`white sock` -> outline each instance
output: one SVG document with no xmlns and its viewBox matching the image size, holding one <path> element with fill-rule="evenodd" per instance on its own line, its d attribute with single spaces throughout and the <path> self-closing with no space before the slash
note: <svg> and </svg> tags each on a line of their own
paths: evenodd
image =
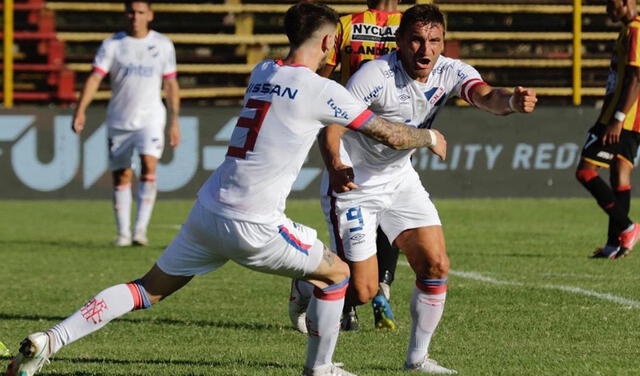
<svg viewBox="0 0 640 376">
<path fill-rule="evenodd" d="M 308 335 L 307 356 L 305 367 L 312 369 L 326 365 L 331 364 L 333 355 L 339 334 L 340 318 L 344 303 L 344 298 L 348 284 L 348 278 L 345 281 L 328 287 L 322 290 L 315 288 L 307 310 L 307 321 Z"/>
<path fill-rule="evenodd" d="M 79 339 L 100 329 L 113 319 L 121 316 L 135 309 L 147 308 L 151 305 L 143 288 L 135 283 L 129 283 L 116 285 L 103 290 L 81 308 L 63 321 L 52 327 L 49 331 L 56 339 L 53 349 L 54 353 L 63 347 Z"/>
<path fill-rule="evenodd" d="M 407 365 L 421 364 L 427 356 L 431 339 L 437 327 L 443 313 L 446 296 L 446 291 L 438 294 L 428 294 L 416 287 L 414 287 L 413 295 L 411 300 L 410 309 L 412 320 L 412 326 L 406 361 Z"/>
<path fill-rule="evenodd" d="M 113 206 L 118 234 L 119 235 L 131 236 L 130 226 L 131 206 L 132 202 L 131 185 L 127 184 L 114 187 L 113 194 Z"/>
<path fill-rule="evenodd" d="M 157 194 L 157 185 L 154 177 L 146 177 L 147 179 L 139 181 L 137 193 L 137 209 L 134 233 L 146 234 L 147 228 L 151 217 Z"/>
</svg>

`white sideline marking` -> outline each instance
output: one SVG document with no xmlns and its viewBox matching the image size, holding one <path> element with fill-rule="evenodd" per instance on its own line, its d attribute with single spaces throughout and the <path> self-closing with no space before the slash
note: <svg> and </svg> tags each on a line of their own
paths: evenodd
<svg viewBox="0 0 640 376">
<path fill-rule="evenodd" d="M 640 302 L 626 298 L 614 295 L 607 293 L 599 293 L 591 290 L 587 290 L 579 287 L 556 285 L 544 285 L 543 287 L 574 293 L 590 296 L 628 306 L 632 308 L 640 309 Z"/>
<path fill-rule="evenodd" d="M 612 302 L 626 306 L 630 308 L 640 309 L 640 302 L 638 301 L 611 294 L 607 293 L 600 293 L 595 291 L 584 289 L 579 287 L 559 285 L 547 284 L 542 285 L 536 284 L 528 284 L 514 281 L 498 280 L 494 278 L 483 275 L 477 272 L 470 272 L 453 270 L 449 270 L 449 274 L 460 277 L 474 280 L 498 285 L 539 287 L 588 296 Z M 399 261 L 398 264 L 405 266 L 410 266 L 408 262 L 404 261 Z"/>
</svg>

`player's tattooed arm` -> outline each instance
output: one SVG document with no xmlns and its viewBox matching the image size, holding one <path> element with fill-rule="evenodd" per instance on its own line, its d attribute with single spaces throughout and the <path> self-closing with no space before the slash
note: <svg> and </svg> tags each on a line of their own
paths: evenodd
<svg viewBox="0 0 640 376">
<path fill-rule="evenodd" d="M 335 254 L 332 252 L 325 246 L 323 252 L 323 260 L 330 266 L 332 266 L 335 262 Z"/>
<path fill-rule="evenodd" d="M 444 137 L 440 132 L 436 130 L 415 128 L 402 123 L 398 123 L 390 122 L 375 115 L 372 119 L 362 126 L 359 130 L 366 135 L 396 150 L 402 150 L 423 147 L 428 147 L 443 160 L 446 158 L 446 149 L 447 145 Z"/>
</svg>

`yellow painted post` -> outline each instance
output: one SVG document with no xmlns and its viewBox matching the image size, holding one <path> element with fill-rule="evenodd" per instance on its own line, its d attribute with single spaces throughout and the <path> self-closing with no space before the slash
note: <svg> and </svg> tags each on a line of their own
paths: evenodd
<svg viewBox="0 0 640 376">
<path fill-rule="evenodd" d="M 573 13 L 573 105 L 581 105 L 582 87 L 581 79 L 582 80 L 581 72 L 582 66 L 582 42 L 581 44 L 582 36 L 582 21 L 581 17 L 582 13 L 582 0 L 574 0 Z"/>
<path fill-rule="evenodd" d="M 14 10 L 13 7 L 13 0 L 4 0 L 4 39 L 3 60 L 4 58 L 3 66 L 4 98 L 3 100 L 5 108 L 11 108 L 13 105 L 13 30 L 14 26 L 13 15 Z"/>
</svg>

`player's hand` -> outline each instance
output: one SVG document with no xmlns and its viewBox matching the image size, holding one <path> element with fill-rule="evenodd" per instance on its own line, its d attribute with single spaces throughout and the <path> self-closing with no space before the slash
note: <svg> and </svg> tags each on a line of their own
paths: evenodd
<svg viewBox="0 0 640 376">
<path fill-rule="evenodd" d="M 341 164 L 328 169 L 329 178 L 330 186 L 333 191 L 337 193 L 341 193 L 350 191 L 359 188 L 357 184 L 354 183 L 354 172 L 352 167 L 345 165 Z"/>
<path fill-rule="evenodd" d="M 531 113 L 534 109 L 537 102 L 536 94 L 534 89 L 526 88 L 519 86 L 514 89 L 511 99 L 510 97 L 510 104 L 516 112 L 525 113 Z"/>
<path fill-rule="evenodd" d="M 169 131 L 169 135 L 170 145 L 172 148 L 176 148 L 179 144 L 181 139 L 181 137 L 180 131 L 177 119 L 170 124 Z"/>
<path fill-rule="evenodd" d="M 602 141 L 603 145 L 614 144 L 618 143 L 620 140 L 620 136 L 622 129 L 622 122 L 617 121 L 608 125 L 606 128 L 604 133 L 602 137 Z"/>
<path fill-rule="evenodd" d="M 434 133 L 436 136 L 436 145 L 433 147 L 428 148 L 432 151 L 432 152 L 440 157 L 440 159 L 444 161 L 446 158 L 447 147 L 447 143 L 445 139 L 443 134 L 437 130 L 433 129 L 431 129 Z"/>
<path fill-rule="evenodd" d="M 86 119 L 85 117 L 85 113 L 83 112 L 76 112 L 74 115 L 71 128 L 74 133 L 79 134 L 81 133 L 84 128 Z"/>
</svg>

